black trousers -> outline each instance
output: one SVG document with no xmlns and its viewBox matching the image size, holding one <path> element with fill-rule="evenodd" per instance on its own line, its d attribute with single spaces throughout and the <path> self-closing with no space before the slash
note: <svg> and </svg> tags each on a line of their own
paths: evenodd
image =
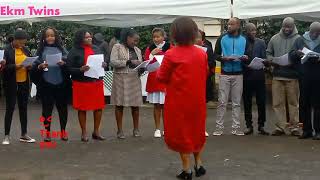
<svg viewBox="0 0 320 180">
<path fill-rule="evenodd" d="M 55 121 L 56 117 L 52 117 L 52 112 L 55 104 L 59 115 L 60 125 L 61 131 L 64 131 L 66 127 L 68 116 L 68 94 L 66 89 L 64 85 L 52 85 L 47 83 L 43 83 L 41 86 L 40 90 L 42 106 L 42 115 L 45 119 L 44 124 L 46 126 L 46 130 L 50 132 L 51 122 Z"/>
<path fill-rule="evenodd" d="M 301 94 L 301 112 L 303 123 L 303 131 L 306 133 L 313 133 L 313 129 L 317 133 L 320 133 L 320 99 L 319 95 L 320 89 L 320 80 L 316 80 L 305 78 L 304 78 L 301 83 L 302 83 Z M 313 128 L 312 127 L 312 112 L 313 114 Z"/>
<path fill-rule="evenodd" d="M 17 102 L 18 100 L 18 105 L 19 113 L 21 128 L 21 135 L 25 135 L 27 132 L 27 110 L 29 91 L 29 84 L 26 82 L 22 83 L 17 83 L 17 89 L 13 89 L 5 88 L 6 102 L 5 123 L 5 135 L 9 135 L 10 133 L 11 126 L 13 113 L 15 109 L 16 100 Z"/>
<path fill-rule="evenodd" d="M 299 97 L 299 123 L 303 123 L 303 119 L 305 115 L 304 116 L 304 111 L 302 107 L 303 107 L 303 100 L 305 100 L 301 97 L 303 97 L 303 88 L 302 81 L 303 81 L 301 77 L 299 80 L 299 94 L 300 92 Z"/>
<path fill-rule="evenodd" d="M 214 99 L 215 79 L 215 75 L 214 73 L 210 73 L 207 78 L 206 85 L 206 102 L 211 101 L 215 100 Z"/>
<path fill-rule="evenodd" d="M 252 116 L 252 100 L 254 93 L 256 96 L 256 102 L 258 109 L 258 126 L 263 128 L 266 120 L 266 91 L 265 80 L 244 80 L 243 95 L 244 102 L 245 116 L 246 125 L 249 129 L 253 127 Z"/>
</svg>

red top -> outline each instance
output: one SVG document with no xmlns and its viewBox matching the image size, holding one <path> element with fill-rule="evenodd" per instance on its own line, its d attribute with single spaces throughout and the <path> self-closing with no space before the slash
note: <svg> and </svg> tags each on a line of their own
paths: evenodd
<svg viewBox="0 0 320 180">
<path fill-rule="evenodd" d="M 206 107 L 206 90 L 207 68 L 207 54 L 201 49 L 192 45 L 190 46 L 180 46 L 174 47 L 166 52 L 163 62 L 157 74 L 157 79 L 166 85 L 166 99 L 164 107 L 164 121 L 165 141 L 169 148 L 178 152 L 186 153 L 201 152 L 206 140 L 205 135 Z"/>
<path fill-rule="evenodd" d="M 155 92 L 165 92 L 165 85 L 161 83 L 156 79 L 156 75 L 158 71 L 159 70 L 152 72 L 151 71 L 148 75 L 146 87 L 146 92 L 150 93 Z M 150 48 L 148 47 L 145 52 L 145 60 L 149 60 L 149 57 L 151 53 Z M 156 55 L 163 55 L 166 53 L 161 51 Z M 156 61 L 156 59 L 154 57 L 152 61 Z"/>
<path fill-rule="evenodd" d="M 78 110 L 86 111 L 91 110 L 99 110 L 104 108 L 105 106 L 104 97 L 103 80 L 96 80 L 98 81 L 88 82 L 83 82 L 73 81 L 72 84 L 73 94 L 72 92 L 73 98 L 73 107 Z M 89 56 L 94 54 L 94 52 L 91 45 L 82 45 L 82 48 L 84 48 L 84 65 L 87 64 L 88 55 Z M 91 93 L 92 94 L 88 95 L 88 92 Z"/>
<path fill-rule="evenodd" d="M 88 64 L 87 63 L 88 56 L 93 55 L 94 55 L 94 52 L 91 45 L 82 45 L 82 46 L 84 49 L 84 65 Z"/>
</svg>

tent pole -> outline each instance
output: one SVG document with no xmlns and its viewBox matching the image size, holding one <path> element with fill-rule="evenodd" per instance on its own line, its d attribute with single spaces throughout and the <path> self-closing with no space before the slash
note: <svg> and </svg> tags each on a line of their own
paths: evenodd
<svg viewBox="0 0 320 180">
<path fill-rule="evenodd" d="M 233 0 L 231 0 L 231 18 L 234 17 L 233 14 Z"/>
</svg>

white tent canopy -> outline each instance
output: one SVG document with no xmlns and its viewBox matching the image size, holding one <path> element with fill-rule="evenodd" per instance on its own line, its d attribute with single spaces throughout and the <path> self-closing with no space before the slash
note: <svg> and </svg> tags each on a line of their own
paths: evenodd
<svg viewBox="0 0 320 180">
<path fill-rule="evenodd" d="M 260 18 L 275 18 L 279 17 L 280 18 L 284 17 L 289 16 L 293 17 L 299 20 L 308 21 L 320 20 L 320 0 L 262 0 L 234 0 L 233 11 L 233 15 L 241 19 Z"/>
<path fill-rule="evenodd" d="M 214 18 L 225 19 L 231 17 L 231 6 L 229 0 L 159 0 L 155 1 L 147 0 L 1 0 L 0 8 L 0 23 L 10 23 L 19 20 L 25 20 L 31 22 L 50 20 L 70 21 L 80 23 L 103 26 L 115 26 L 120 27 L 137 26 L 159 24 L 172 22 L 173 19 L 178 16 L 190 16 L 199 21 L 206 20 L 210 20 Z M 30 10 L 29 6 L 33 6 L 39 10 L 39 13 L 42 8 L 42 13 L 36 15 L 34 10 Z M 59 9 L 59 13 L 55 14 L 57 9 Z M 13 11 L 9 9 L 15 9 Z"/>
</svg>

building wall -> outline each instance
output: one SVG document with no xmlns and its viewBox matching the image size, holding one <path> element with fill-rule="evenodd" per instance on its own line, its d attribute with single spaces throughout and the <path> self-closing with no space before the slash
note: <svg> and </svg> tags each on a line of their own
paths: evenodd
<svg viewBox="0 0 320 180">
<path fill-rule="evenodd" d="M 197 22 L 198 28 L 206 33 L 206 39 L 210 41 L 212 44 L 214 49 L 216 42 L 219 36 L 221 35 L 222 29 L 221 30 L 222 26 L 221 21 L 217 20 L 211 20 L 213 21 Z M 221 67 L 220 62 L 217 62 L 216 69 L 216 73 L 218 73 L 218 75 L 221 71 Z"/>
</svg>

